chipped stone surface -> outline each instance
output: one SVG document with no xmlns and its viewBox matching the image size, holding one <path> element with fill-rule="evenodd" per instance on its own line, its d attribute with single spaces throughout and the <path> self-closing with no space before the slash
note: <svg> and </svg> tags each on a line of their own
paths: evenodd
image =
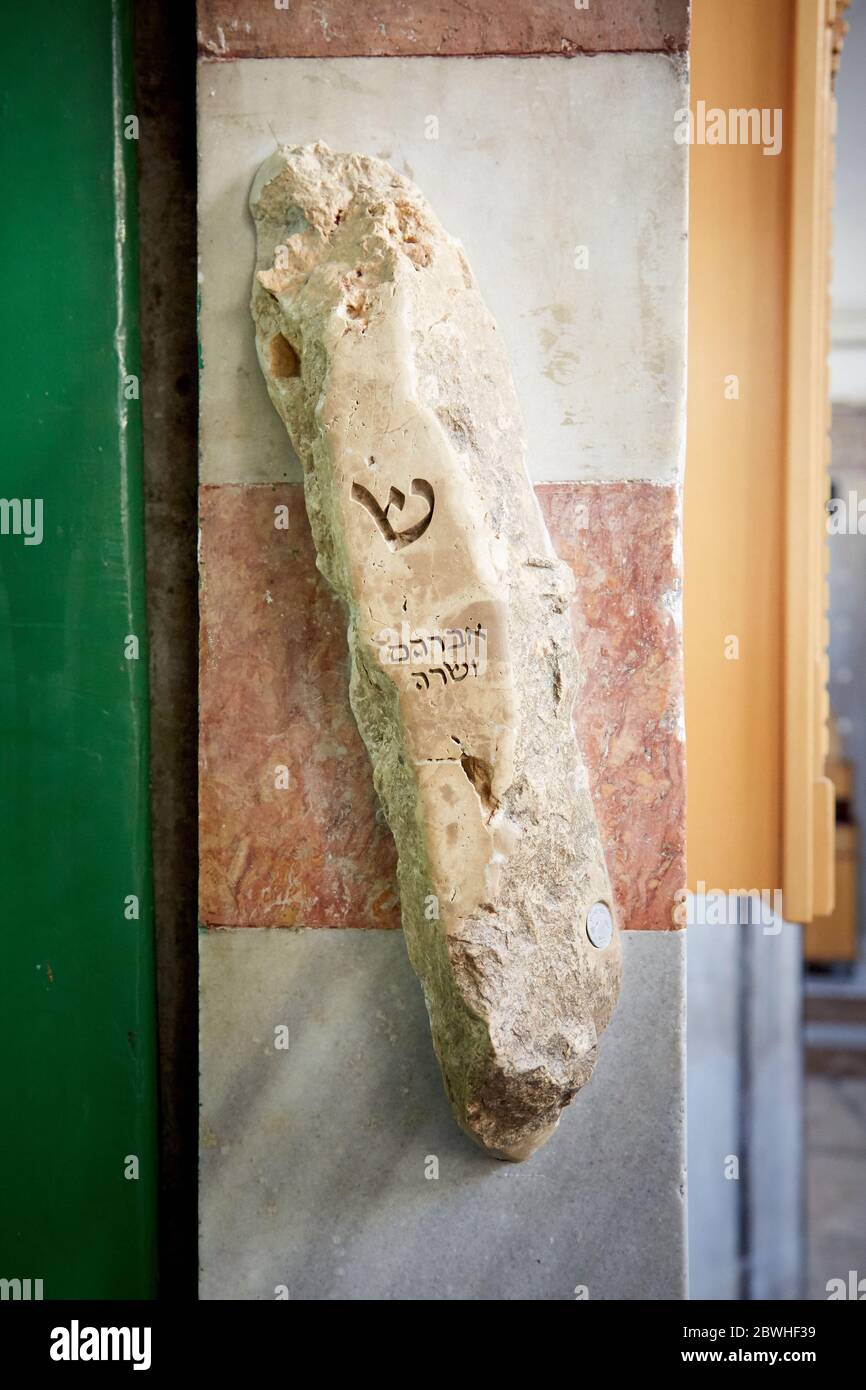
<svg viewBox="0 0 866 1390">
<path fill-rule="evenodd" d="M 570 54 L 621 51 L 684 51 L 688 44 L 689 0 L 608 0 L 579 7 L 571 0 L 477 0 L 470 6 L 462 0 L 436 0 L 436 4 L 381 0 L 372 8 L 355 0 L 322 0 L 317 4 L 264 5 L 259 0 L 197 0 L 199 53 L 203 59 L 226 61 L 242 58 L 371 55 L 403 55 Z"/>
<path fill-rule="evenodd" d="M 348 606 L 352 707 L 373 764 L 374 782 L 396 841 L 403 927 L 411 960 L 424 986 L 435 1046 L 455 1116 L 467 1131 L 498 1158 L 525 1159 L 551 1134 L 564 1107 L 588 1079 L 619 988 L 620 949 L 617 931 L 605 950 L 590 945 L 585 920 L 594 903 L 614 907 L 590 794 L 570 725 L 578 671 L 570 629 L 571 573 L 553 552 L 525 467 L 521 420 L 504 350 L 459 244 L 449 237 L 418 190 L 381 160 L 335 153 L 322 144 L 278 149 L 256 175 L 250 202 L 259 235 L 253 298 L 257 352 L 271 398 L 304 465 L 306 502 L 321 571 Z"/>
</svg>

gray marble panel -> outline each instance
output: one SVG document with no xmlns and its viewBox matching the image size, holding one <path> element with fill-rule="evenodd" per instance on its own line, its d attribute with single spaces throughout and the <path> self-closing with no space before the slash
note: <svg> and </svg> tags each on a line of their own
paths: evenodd
<svg viewBox="0 0 866 1390">
<path fill-rule="evenodd" d="M 385 1300 L 535 1300 L 683 1298 L 686 1274 L 683 1078 L 683 934 L 625 933 L 625 985 L 592 1081 L 574 1101 L 552 1139 L 527 1165 L 507 1165 L 487 1157 L 455 1128 L 432 1051 L 423 1001 L 399 932 L 352 930 L 238 930 L 201 934 L 201 1296 L 206 1299 Z"/>
</svg>

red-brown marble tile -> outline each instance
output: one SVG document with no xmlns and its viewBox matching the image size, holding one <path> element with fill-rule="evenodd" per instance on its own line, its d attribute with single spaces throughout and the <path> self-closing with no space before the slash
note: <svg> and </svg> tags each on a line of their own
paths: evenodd
<svg viewBox="0 0 866 1390">
<path fill-rule="evenodd" d="M 682 733 L 682 635 L 676 616 L 680 595 L 678 490 L 642 482 L 547 484 L 536 489 L 556 551 L 572 567 L 578 585 L 573 624 L 585 684 L 575 704 L 575 727 L 587 767 L 622 927 L 632 929 L 674 929 L 674 894 L 685 886 L 685 760 Z"/>
<path fill-rule="evenodd" d="M 399 926 L 393 841 L 376 808 L 369 763 L 348 705 L 345 612 L 317 571 L 300 485 L 219 486 L 201 489 L 201 653 L 200 916 L 206 926 Z M 673 894 L 684 885 L 684 763 L 681 735 L 681 647 L 676 621 L 678 508 L 676 489 L 639 483 L 601 484 L 545 484 L 537 490 L 556 548 L 576 574 L 575 635 L 586 679 L 575 710 L 577 734 L 587 763 L 622 925 L 634 929 L 672 929 Z M 288 507 L 289 529 L 274 528 L 276 506 Z M 275 787 L 276 766 L 288 768 L 288 789 Z"/>
<path fill-rule="evenodd" d="M 556 55 L 609 52 L 686 51 L 689 37 L 689 0 L 593 0 L 586 8 L 577 8 L 573 0 L 427 0 L 379 0 L 375 7 L 352 0 L 321 0 L 317 5 L 294 2 L 280 8 L 266 0 L 197 0 L 199 55 L 208 60 L 279 57 Z"/>
<path fill-rule="evenodd" d="M 345 611 L 315 567 L 315 555 L 300 485 L 204 486 L 200 493 L 200 920 L 207 926 L 397 927 L 400 919 L 395 876 L 396 855 L 392 837 L 377 808 L 369 761 L 349 707 Z M 275 528 L 275 507 L 288 507 L 288 529 Z M 276 767 L 288 768 L 288 787 L 276 787 Z"/>
</svg>

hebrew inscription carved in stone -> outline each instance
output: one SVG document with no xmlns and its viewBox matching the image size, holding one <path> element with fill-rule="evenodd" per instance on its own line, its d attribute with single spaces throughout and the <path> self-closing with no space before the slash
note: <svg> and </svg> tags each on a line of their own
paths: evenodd
<svg viewBox="0 0 866 1390">
<path fill-rule="evenodd" d="M 415 674 L 415 687 L 419 690 L 430 689 L 432 675 L 439 675 L 446 686 L 449 678 L 457 684 L 471 674 L 475 677 L 483 675 L 486 668 L 486 635 L 479 622 L 475 629 L 448 629 L 443 633 L 410 635 L 404 623 L 399 634 L 386 630 L 373 638 L 380 648 L 380 659 L 383 663 L 422 665 L 434 660 L 441 660 L 442 666 L 429 666 Z"/>
<path fill-rule="evenodd" d="M 352 708 L 370 754 L 374 781 L 396 841 L 403 925 L 410 958 L 424 988 L 435 1048 L 456 1120 L 489 1152 L 503 1159 L 525 1159 L 550 1135 L 565 1107 L 589 1078 L 619 987 L 620 947 L 597 825 L 570 720 L 579 677 L 570 626 L 571 573 L 553 553 L 525 467 L 520 415 L 505 353 L 460 245 L 445 232 L 418 190 L 380 160 L 315 147 L 279 149 L 257 173 L 250 200 L 259 239 L 252 305 L 259 359 L 273 404 L 285 422 L 304 468 L 306 501 L 321 570 L 348 605 Z"/>
</svg>

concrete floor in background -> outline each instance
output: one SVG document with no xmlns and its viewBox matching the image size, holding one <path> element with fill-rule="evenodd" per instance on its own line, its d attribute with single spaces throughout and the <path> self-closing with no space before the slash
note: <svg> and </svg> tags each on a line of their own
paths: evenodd
<svg viewBox="0 0 866 1390">
<path fill-rule="evenodd" d="M 858 1271 L 858 1278 L 866 1278 L 866 1077 L 808 1076 L 806 1084 L 806 1140 L 809 1262 L 808 1298 L 826 1300 L 828 1279 L 839 1278 L 848 1281 L 849 1271 Z"/>
</svg>

